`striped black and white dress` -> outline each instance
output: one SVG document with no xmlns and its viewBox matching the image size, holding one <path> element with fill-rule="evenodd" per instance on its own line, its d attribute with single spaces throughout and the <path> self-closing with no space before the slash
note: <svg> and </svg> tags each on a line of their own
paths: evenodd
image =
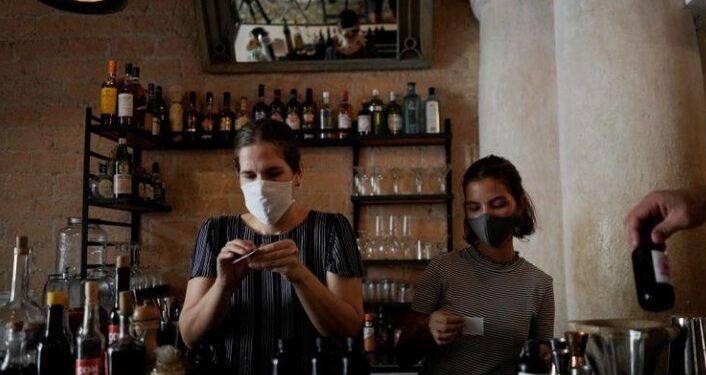
<svg viewBox="0 0 706 375">
<path fill-rule="evenodd" d="M 232 374 L 269 374 L 271 359 L 277 351 L 277 338 L 291 339 L 301 361 L 301 370 L 309 373 L 309 360 L 314 352 L 314 343 L 318 333 L 308 318 L 296 294 L 292 284 L 275 272 L 252 270 L 231 297 L 228 312 L 220 326 L 212 332 L 208 340 L 216 346 L 221 348 L 226 361 L 232 369 Z M 216 277 L 216 258 L 225 242 L 235 239 L 250 240 L 258 246 L 285 239 L 293 239 L 300 251 L 300 260 L 322 283 L 326 284 L 326 273 L 331 272 L 343 277 L 363 277 L 365 271 L 350 224 L 343 215 L 310 211 L 306 219 L 291 231 L 275 235 L 260 235 L 244 223 L 240 215 L 207 219 L 198 234 L 191 264 L 190 277 Z"/>
<path fill-rule="evenodd" d="M 483 319 L 483 335 L 460 334 L 452 344 L 437 347 L 426 357 L 422 374 L 449 375 L 459 374 L 468 375 L 492 374 L 497 375 L 513 375 L 517 373 L 517 360 L 524 342 L 528 338 L 547 340 L 553 337 L 554 313 L 554 300 L 552 278 L 519 255 L 513 262 L 505 264 L 493 263 L 474 248 L 469 248 L 444 254 L 432 260 L 421 277 L 411 308 L 419 313 L 428 314 L 441 309 L 461 316 Z"/>
</svg>

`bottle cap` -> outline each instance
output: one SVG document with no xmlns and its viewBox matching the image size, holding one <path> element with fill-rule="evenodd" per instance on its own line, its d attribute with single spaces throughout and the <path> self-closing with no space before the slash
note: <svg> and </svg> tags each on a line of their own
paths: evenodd
<svg viewBox="0 0 706 375">
<path fill-rule="evenodd" d="M 116 267 L 119 268 L 125 268 L 129 267 L 129 261 L 128 257 L 124 255 L 119 255 L 121 256 L 117 256 L 116 261 Z"/>
<path fill-rule="evenodd" d="M 132 292 L 128 291 L 121 291 L 119 294 L 119 309 L 120 313 L 124 315 L 128 315 L 132 314 L 133 310 L 133 297 Z"/>
<path fill-rule="evenodd" d="M 49 291 L 51 292 L 47 292 L 46 302 L 48 306 L 61 305 L 65 307 L 67 306 L 68 299 L 66 293 L 58 291 Z"/>
<path fill-rule="evenodd" d="M 93 281 L 87 281 L 85 284 L 85 297 L 86 305 L 95 306 L 98 302 L 98 286 L 97 282 Z"/>
<path fill-rule="evenodd" d="M 372 321 L 374 319 L 373 314 L 369 313 L 366 313 L 364 319 L 366 320 L 370 320 Z"/>
<path fill-rule="evenodd" d="M 436 91 L 435 87 L 429 87 L 428 90 L 429 95 L 435 95 Z"/>
<path fill-rule="evenodd" d="M 26 236 L 16 236 L 16 243 L 15 252 L 19 255 L 27 255 L 29 251 L 28 244 L 28 237 Z"/>
<path fill-rule="evenodd" d="M 117 65 L 116 60 L 114 60 L 112 59 L 108 61 L 109 71 L 109 72 L 114 73 L 116 70 Z"/>
</svg>

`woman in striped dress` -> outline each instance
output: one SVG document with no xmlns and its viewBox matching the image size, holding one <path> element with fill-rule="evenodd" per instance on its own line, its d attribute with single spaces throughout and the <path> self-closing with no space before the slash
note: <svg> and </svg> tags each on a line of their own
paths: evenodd
<svg viewBox="0 0 706 375">
<path fill-rule="evenodd" d="M 404 330 L 400 343 L 401 354 L 409 359 L 425 355 L 423 374 L 504 375 L 516 374 L 517 359 L 525 339 L 549 340 L 553 336 L 554 314 L 554 302 L 552 278 L 523 258 L 514 250 L 513 237 L 523 239 L 535 231 L 535 217 L 532 204 L 523 187 L 521 178 L 514 165 L 505 159 L 492 155 L 476 161 L 466 172 L 463 179 L 465 218 L 465 237 L 469 247 L 436 257 L 425 270 L 420 280 L 412 306 L 416 316 Z"/>
<path fill-rule="evenodd" d="M 234 162 L 248 213 L 207 219 L 199 231 L 193 255 L 186 295 L 179 324 L 184 342 L 191 347 L 203 341 L 220 348 L 229 368 L 228 374 L 266 374 L 270 372 L 270 362 L 276 351 L 279 337 L 290 340 L 299 360 L 299 373 L 308 373 L 310 359 L 314 351 L 314 341 L 317 336 L 344 337 L 357 335 L 363 323 L 361 280 L 364 270 L 351 227 L 344 215 L 312 211 L 292 200 L 293 190 L 302 185 L 302 166 L 294 132 L 281 122 L 267 120 L 245 126 L 237 134 Z M 253 255 L 236 263 L 241 256 Z"/>
</svg>

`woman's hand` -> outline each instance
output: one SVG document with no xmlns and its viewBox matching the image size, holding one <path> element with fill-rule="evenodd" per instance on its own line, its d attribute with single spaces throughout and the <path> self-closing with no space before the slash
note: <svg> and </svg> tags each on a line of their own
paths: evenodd
<svg viewBox="0 0 706 375">
<path fill-rule="evenodd" d="M 429 320 L 429 329 L 435 342 L 439 345 L 446 345 L 453 342 L 458 334 L 463 328 L 465 322 L 463 317 L 441 310 L 437 310 L 430 315 Z"/>
<path fill-rule="evenodd" d="M 255 245 L 250 241 L 237 239 L 228 242 L 221 250 L 217 259 L 217 275 L 216 282 L 228 288 L 234 288 L 249 274 L 248 259 L 240 262 L 234 263 L 236 259 L 255 250 Z"/>
<path fill-rule="evenodd" d="M 304 268 L 303 264 L 299 261 L 299 250 L 295 242 L 289 239 L 286 239 L 259 247 L 259 253 L 252 256 L 249 263 L 250 268 L 254 269 L 271 271 L 279 273 L 288 280 L 294 282 L 299 279 Z"/>
</svg>

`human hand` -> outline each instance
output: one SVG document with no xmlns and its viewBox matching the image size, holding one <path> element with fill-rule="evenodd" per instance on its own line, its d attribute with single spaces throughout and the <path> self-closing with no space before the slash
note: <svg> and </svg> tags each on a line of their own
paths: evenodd
<svg viewBox="0 0 706 375">
<path fill-rule="evenodd" d="M 637 246 L 641 243 L 640 233 L 651 229 L 650 236 L 653 243 L 660 244 L 677 231 L 696 227 L 706 222 L 706 189 L 702 188 L 688 189 L 657 191 L 648 194 L 628 215 L 625 221 L 625 227 L 632 246 Z M 649 229 L 648 225 L 656 225 Z"/>
<path fill-rule="evenodd" d="M 294 282 L 299 278 L 304 267 L 299 258 L 299 250 L 295 242 L 289 239 L 285 239 L 266 245 L 261 246 L 258 253 L 252 256 L 249 263 L 251 269 L 267 270 L 279 273 L 288 280 Z"/>
<path fill-rule="evenodd" d="M 439 345 L 446 345 L 452 343 L 455 339 L 458 333 L 462 331 L 465 322 L 463 317 L 441 310 L 437 310 L 430 315 L 429 320 L 429 328 L 435 342 Z"/>
<path fill-rule="evenodd" d="M 228 242 L 221 250 L 217 259 L 217 282 L 226 287 L 233 287 L 237 285 L 246 277 L 249 272 L 247 261 L 241 262 L 235 262 L 238 258 L 251 252 L 256 249 L 255 245 L 250 241 L 237 239 Z"/>
</svg>

